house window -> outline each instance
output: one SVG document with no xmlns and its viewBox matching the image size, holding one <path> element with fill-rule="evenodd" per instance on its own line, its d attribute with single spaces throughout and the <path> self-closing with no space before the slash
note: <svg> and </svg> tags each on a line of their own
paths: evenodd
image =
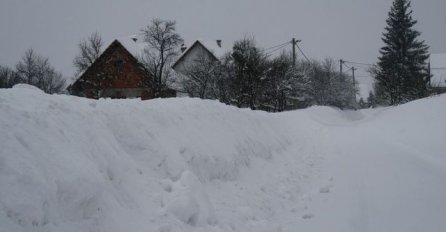
<svg viewBox="0 0 446 232">
<path fill-rule="evenodd" d="M 114 66 L 118 68 L 121 68 L 123 66 L 124 62 L 123 60 L 119 59 L 118 59 L 114 61 Z"/>
</svg>

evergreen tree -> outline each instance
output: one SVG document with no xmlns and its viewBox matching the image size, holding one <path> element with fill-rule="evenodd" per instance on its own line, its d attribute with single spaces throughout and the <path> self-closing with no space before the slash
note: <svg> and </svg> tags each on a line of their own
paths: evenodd
<svg viewBox="0 0 446 232">
<path fill-rule="evenodd" d="M 254 39 L 245 38 L 234 43 L 232 54 L 232 61 L 235 75 L 232 81 L 232 88 L 234 89 L 236 104 L 239 107 L 249 107 L 252 109 L 257 109 L 259 97 L 260 96 L 265 78 L 266 68 L 267 70 L 266 61 L 266 57 L 256 45 Z"/>
<path fill-rule="evenodd" d="M 372 108 L 376 107 L 377 101 L 376 103 L 376 98 L 372 91 L 370 91 L 367 100 L 369 107 L 373 107 Z"/>
<path fill-rule="evenodd" d="M 359 104 L 360 109 L 362 109 L 367 108 L 367 104 L 365 103 L 363 98 L 361 97 L 358 104 Z"/>
<path fill-rule="evenodd" d="M 427 84 L 430 78 L 428 74 L 426 62 L 429 57 L 428 51 L 428 47 L 424 42 L 417 39 L 421 34 L 412 27 L 418 22 L 412 18 L 411 4 L 409 0 L 394 0 L 393 5 L 389 13 L 389 17 L 386 21 L 387 25 L 382 39 L 385 45 L 380 51 L 381 56 L 379 59 L 376 75 L 375 92 L 378 99 L 382 103 L 394 105 L 417 99 L 426 96 L 427 92 Z"/>
</svg>

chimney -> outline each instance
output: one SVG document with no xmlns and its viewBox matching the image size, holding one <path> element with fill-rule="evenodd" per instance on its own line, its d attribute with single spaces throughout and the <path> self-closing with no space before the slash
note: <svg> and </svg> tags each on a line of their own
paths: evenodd
<svg viewBox="0 0 446 232">
<path fill-rule="evenodd" d="M 187 48 L 184 43 L 183 45 L 182 43 L 181 48 L 181 52 L 184 52 Z"/>
<path fill-rule="evenodd" d="M 216 40 L 218 46 L 221 48 L 222 42 L 222 40 Z"/>
</svg>

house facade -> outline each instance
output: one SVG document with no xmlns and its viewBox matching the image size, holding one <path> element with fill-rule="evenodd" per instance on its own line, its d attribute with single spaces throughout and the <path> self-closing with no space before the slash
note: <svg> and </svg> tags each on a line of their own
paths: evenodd
<svg viewBox="0 0 446 232">
<path fill-rule="evenodd" d="M 135 37 L 129 37 L 129 38 L 114 40 L 91 66 L 81 74 L 69 88 L 69 92 L 73 95 L 95 99 L 102 98 L 112 98 L 116 99 L 123 98 L 140 98 L 144 100 L 153 98 L 152 78 L 138 59 L 142 54 L 145 45 Z M 175 91 L 167 92 L 168 97 L 175 96 Z"/>
<path fill-rule="evenodd" d="M 204 65 L 208 62 L 216 62 L 220 60 L 225 54 L 227 50 L 224 47 L 221 40 L 197 40 L 192 43 L 190 47 L 182 47 L 182 53 L 173 64 L 172 67 L 175 73 L 175 83 L 174 81 L 175 89 L 179 96 L 189 96 L 181 82 L 188 79 L 188 74 L 194 66 L 199 65 Z"/>
<path fill-rule="evenodd" d="M 430 80 L 430 85 L 432 89 L 433 93 L 438 94 L 446 93 L 446 54 L 431 54 L 430 59 L 430 72 L 432 76 Z"/>
<path fill-rule="evenodd" d="M 188 68 L 196 64 L 198 60 L 202 59 L 206 59 L 210 61 L 217 61 L 225 54 L 225 50 L 222 46 L 222 41 L 220 40 L 211 41 L 201 40 L 196 40 L 191 46 L 187 48 L 183 48 L 183 52 L 174 63 L 172 66 L 173 70 L 178 73 L 182 73 L 182 74 L 186 73 Z"/>
</svg>

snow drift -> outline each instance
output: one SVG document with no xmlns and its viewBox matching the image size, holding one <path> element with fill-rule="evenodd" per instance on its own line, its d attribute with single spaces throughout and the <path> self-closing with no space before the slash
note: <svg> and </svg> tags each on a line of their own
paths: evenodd
<svg viewBox="0 0 446 232">
<path fill-rule="evenodd" d="M 91 100 L 67 96 L 47 95 L 38 90 L 23 87 L 0 91 L 0 231 L 273 231 L 443 231 L 446 226 L 446 171 L 445 114 L 446 96 L 431 98 L 393 108 L 347 112 L 325 107 L 314 107 L 306 110 L 277 114 L 271 114 L 226 106 L 217 102 L 183 98 L 147 101 L 133 100 Z"/>
</svg>

